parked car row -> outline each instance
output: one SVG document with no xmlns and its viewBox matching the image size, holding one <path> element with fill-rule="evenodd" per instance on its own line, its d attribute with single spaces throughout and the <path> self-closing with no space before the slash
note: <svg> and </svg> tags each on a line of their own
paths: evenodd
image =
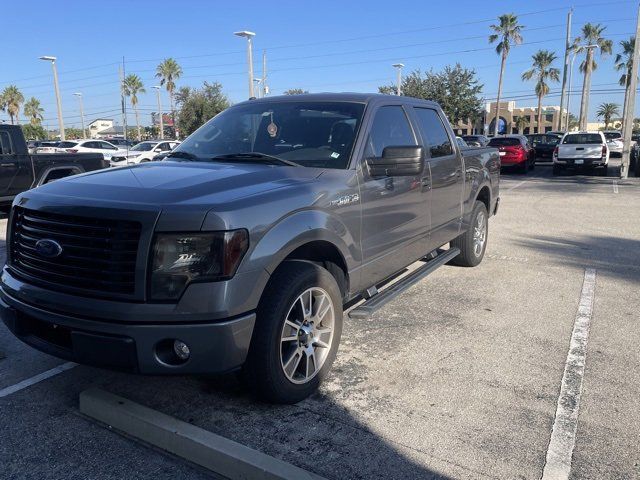
<svg viewBox="0 0 640 480">
<path fill-rule="evenodd" d="M 165 152 L 169 152 L 179 145 L 179 141 L 174 140 L 172 141 L 145 141 L 141 142 L 122 154 L 114 154 L 111 160 L 113 166 L 119 166 L 127 164 L 134 164 L 152 161 L 157 154 Z"/>
</svg>

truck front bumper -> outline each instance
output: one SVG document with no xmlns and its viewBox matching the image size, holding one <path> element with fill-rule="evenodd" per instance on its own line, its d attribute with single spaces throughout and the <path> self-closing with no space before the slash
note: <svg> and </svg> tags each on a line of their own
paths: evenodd
<svg viewBox="0 0 640 480">
<path fill-rule="evenodd" d="M 101 319 L 81 318 L 36 307 L 9 295 L 3 288 L 0 292 L 0 317 L 15 336 L 32 347 L 49 354 L 78 363 L 144 374 L 192 374 L 219 373 L 239 368 L 245 362 L 255 321 L 255 312 L 236 317 L 212 322 L 177 323 L 173 324 L 128 323 L 108 322 Z M 190 353 L 186 360 L 177 357 L 172 347 L 176 339 L 187 345 Z"/>
</svg>

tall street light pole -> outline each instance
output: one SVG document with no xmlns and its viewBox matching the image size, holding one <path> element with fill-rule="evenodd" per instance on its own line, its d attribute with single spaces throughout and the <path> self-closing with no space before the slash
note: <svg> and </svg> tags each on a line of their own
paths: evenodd
<svg viewBox="0 0 640 480">
<path fill-rule="evenodd" d="M 240 37 L 245 37 L 247 40 L 247 52 L 248 72 L 248 76 L 249 98 L 254 98 L 254 80 L 253 64 L 252 43 L 252 39 L 255 35 L 255 32 L 245 31 L 238 31 L 233 34 Z"/>
<path fill-rule="evenodd" d="M 58 83 L 58 77 L 57 73 L 56 62 L 57 58 L 53 56 L 40 56 L 39 59 L 51 62 L 53 72 L 54 84 L 54 88 L 56 97 L 59 127 L 60 137 L 61 141 L 65 141 L 65 132 L 63 119 L 62 112 L 61 100 Z"/>
<path fill-rule="evenodd" d="M 561 97 L 560 104 L 560 113 L 559 118 L 558 129 L 561 130 L 563 123 L 563 113 L 565 101 L 565 97 L 567 84 L 567 74 L 570 67 L 570 63 L 569 61 L 571 46 L 570 42 L 571 34 L 571 25 L 573 9 L 570 9 L 567 15 L 566 41 L 565 48 L 564 63 L 562 83 Z M 568 105 L 567 107 L 567 118 L 568 116 Z"/>
<path fill-rule="evenodd" d="M 82 131 L 82 135 L 83 139 L 86 139 L 85 123 L 84 119 L 83 104 L 83 97 L 82 93 L 78 92 L 74 93 L 73 94 L 73 95 L 78 97 L 79 101 L 80 111 L 81 121 Z"/>
<path fill-rule="evenodd" d="M 623 115 L 623 150 L 620 174 L 620 178 L 627 178 L 628 174 L 628 167 L 630 163 L 630 155 L 631 139 L 633 128 L 633 123 L 635 108 L 635 104 L 638 82 L 638 63 L 640 59 L 640 5 L 638 12 L 633 56 L 628 98 L 625 107 L 625 111 Z"/>
<path fill-rule="evenodd" d="M 402 69 L 405 65 L 401 63 L 396 63 L 392 65 L 397 71 L 397 82 L 396 93 L 399 97 L 401 95 L 402 73 Z"/>
<path fill-rule="evenodd" d="M 161 95 L 160 97 L 161 86 L 153 86 L 154 90 L 155 88 L 157 92 L 157 103 L 159 119 L 159 126 L 160 132 L 159 130 L 160 139 L 163 140 L 164 138 L 164 133 L 163 116 L 161 104 Z"/>
</svg>

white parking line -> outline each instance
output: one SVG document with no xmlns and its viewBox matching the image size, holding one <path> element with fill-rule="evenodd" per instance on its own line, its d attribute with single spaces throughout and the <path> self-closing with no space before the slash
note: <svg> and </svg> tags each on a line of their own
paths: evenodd
<svg viewBox="0 0 640 480">
<path fill-rule="evenodd" d="M 580 400 L 585 366 L 587 346 L 595 292 L 596 270 L 588 267 L 585 271 L 581 296 L 572 334 L 564 372 L 553 426 L 542 476 L 542 480 L 565 480 L 569 478 L 573 451 L 575 443 Z"/>
<path fill-rule="evenodd" d="M 616 180 L 614 180 L 612 181 L 613 187 L 613 191 L 616 195 L 617 194 L 619 193 L 618 184 Z"/>
<path fill-rule="evenodd" d="M 523 180 L 521 181 L 515 185 L 506 189 L 507 192 L 511 191 L 517 188 L 527 182 L 527 180 Z"/>
<path fill-rule="evenodd" d="M 77 364 L 72 362 L 68 362 L 54 368 L 39 374 L 13 385 L 0 390 L 0 398 L 5 397 L 51 377 L 75 367 Z"/>
</svg>

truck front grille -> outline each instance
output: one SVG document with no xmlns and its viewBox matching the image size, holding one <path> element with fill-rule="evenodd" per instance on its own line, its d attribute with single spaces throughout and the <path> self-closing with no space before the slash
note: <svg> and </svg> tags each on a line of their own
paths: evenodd
<svg viewBox="0 0 640 480">
<path fill-rule="evenodd" d="M 16 207 L 13 214 L 12 234 L 10 246 L 11 268 L 36 283 L 42 283 L 49 288 L 66 290 L 70 289 L 86 291 L 87 293 L 128 295 L 135 293 L 135 276 L 138 245 L 141 233 L 141 224 L 135 221 L 115 220 L 58 214 Z M 57 246 L 53 255 L 42 248 L 43 243 L 36 245 L 41 240 L 53 240 L 62 248 L 58 255 Z"/>
</svg>

